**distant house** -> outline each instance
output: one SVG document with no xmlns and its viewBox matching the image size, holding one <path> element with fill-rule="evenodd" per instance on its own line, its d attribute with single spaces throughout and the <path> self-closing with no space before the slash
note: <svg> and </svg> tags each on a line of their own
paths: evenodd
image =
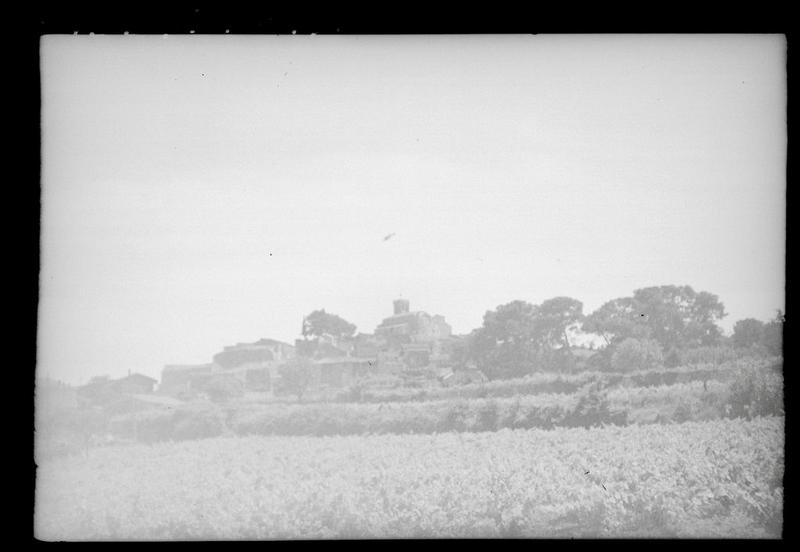
<svg viewBox="0 0 800 552">
<path fill-rule="evenodd" d="M 274 384 L 280 378 L 279 373 L 280 367 L 286 362 L 282 361 L 270 361 L 266 362 L 252 362 L 239 365 L 233 368 L 221 371 L 218 373 L 234 377 L 240 381 L 245 389 L 252 391 L 267 392 L 273 391 Z"/>
<path fill-rule="evenodd" d="M 215 364 L 210 364 L 192 365 L 166 365 L 162 371 L 161 382 L 159 386 L 159 393 L 164 395 L 179 396 L 191 394 L 201 389 L 203 385 L 211 376 L 215 368 Z"/>
<path fill-rule="evenodd" d="M 452 328 L 441 315 L 433 315 L 420 311 L 410 311 L 409 300 L 399 299 L 393 302 L 393 314 L 382 321 L 373 334 L 360 333 L 350 338 L 325 334 L 309 339 L 296 339 L 294 346 L 272 339 L 262 339 L 253 343 L 237 343 L 214 355 L 212 363 L 201 365 L 168 365 L 163 370 L 160 392 L 174 397 L 199 391 L 208 378 L 220 374 L 238 378 L 248 390 L 273 392 L 282 378 L 280 368 L 293 358 L 303 357 L 311 361 L 315 385 L 342 387 L 349 385 L 368 375 L 395 375 L 429 377 L 431 369 L 451 367 L 454 363 L 451 359 L 456 346 L 464 340 L 452 334 Z"/>
<path fill-rule="evenodd" d="M 135 394 L 152 394 L 157 380 L 139 373 L 133 373 L 125 377 L 114 380 L 105 377 L 95 377 L 87 384 L 77 388 L 77 395 L 79 404 L 99 406 L 108 406 L 118 403 L 123 399 Z"/>
<path fill-rule="evenodd" d="M 353 356 L 355 349 L 355 341 L 351 339 L 336 339 L 329 335 L 325 334 L 319 338 L 309 339 L 297 339 L 295 342 L 295 348 L 298 355 L 308 358 L 321 359 L 325 358 Z"/>
<path fill-rule="evenodd" d="M 278 370 L 281 365 L 297 356 L 298 352 L 296 347 L 284 342 L 268 338 L 264 338 L 252 343 L 238 343 L 232 346 L 226 346 L 223 351 L 214 355 L 211 373 L 231 376 L 239 380 L 247 390 L 256 391 L 272 391 L 275 382 L 278 377 Z"/>
<path fill-rule="evenodd" d="M 375 330 L 375 338 L 379 344 L 378 359 L 383 371 L 387 373 L 396 373 L 400 371 L 415 371 L 429 366 L 433 367 L 447 365 L 449 361 L 450 343 L 453 339 L 451 327 L 441 315 L 431 315 L 422 311 L 411 311 L 409 301 L 405 299 L 398 299 L 393 302 L 393 314 L 382 321 Z"/>
<path fill-rule="evenodd" d="M 262 339 L 254 343 L 241 343 L 231 346 L 226 346 L 223 351 L 214 355 L 213 362 L 224 369 L 234 368 L 245 363 L 252 363 L 276 361 L 286 361 L 296 356 L 295 347 L 286 343 L 271 339 Z"/>
<path fill-rule="evenodd" d="M 353 348 L 351 344 L 336 344 L 329 342 L 319 342 L 314 352 L 314 357 L 317 358 L 346 357 L 351 353 Z"/>
<path fill-rule="evenodd" d="M 153 393 L 155 386 L 158 382 L 156 379 L 139 373 L 133 373 L 123 378 L 112 380 L 109 384 L 113 390 L 123 394 L 136 394 Z"/>
</svg>

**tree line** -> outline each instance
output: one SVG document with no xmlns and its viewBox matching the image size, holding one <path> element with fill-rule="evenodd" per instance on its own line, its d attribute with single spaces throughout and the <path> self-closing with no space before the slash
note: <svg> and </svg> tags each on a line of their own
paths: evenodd
<svg viewBox="0 0 800 552">
<path fill-rule="evenodd" d="M 779 310 L 774 318 L 766 323 L 750 317 L 736 322 L 731 338 L 724 335 L 718 323 L 728 314 L 718 296 L 706 291 L 695 291 L 691 286 L 663 285 L 637 289 L 629 296 L 609 300 L 587 316 L 583 312 L 583 302 L 570 297 L 554 297 L 537 305 L 521 300 L 511 301 L 485 313 L 482 326 L 473 330 L 453 350 L 453 360 L 460 366 L 474 365 L 492 379 L 516 378 L 540 371 L 574 371 L 582 362 L 574 355 L 570 335 L 587 334 L 599 336 L 603 342 L 599 352 L 590 359 L 591 369 L 639 369 L 658 366 L 677 366 L 699 351 L 736 350 L 774 356 L 781 356 L 784 315 Z M 325 333 L 339 337 L 352 337 L 357 327 L 337 315 L 318 310 L 303 318 L 303 339 L 315 341 Z"/>
<path fill-rule="evenodd" d="M 533 371 L 561 371 L 574 369 L 579 362 L 571 353 L 568 330 L 600 336 L 604 346 L 590 361 L 593 368 L 627 370 L 681 365 L 691 353 L 699 350 L 744 349 L 761 354 L 777 356 L 782 354 L 783 313 L 779 311 L 774 319 L 766 323 L 750 318 L 738 321 L 730 338 L 725 337 L 718 323 L 728 314 L 718 296 L 706 291 L 696 291 L 690 286 L 663 285 L 636 289 L 631 296 L 609 300 L 587 316 L 583 314 L 581 301 L 567 297 L 556 297 L 537 305 L 515 300 L 484 314 L 483 325 L 469 335 L 465 355 L 493 379 L 525 376 Z"/>
</svg>

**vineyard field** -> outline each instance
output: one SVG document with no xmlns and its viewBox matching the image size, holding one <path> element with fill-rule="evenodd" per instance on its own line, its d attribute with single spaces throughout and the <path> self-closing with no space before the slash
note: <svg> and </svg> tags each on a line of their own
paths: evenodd
<svg viewBox="0 0 800 552">
<path fill-rule="evenodd" d="M 45 540 L 157 540 L 460 537 L 720 537 L 780 538 L 783 518 L 784 418 L 764 417 L 751 420 L 732 419 L 678 424 L 544 430 L 501 430 L 494 432 L 320 437 L 230 436 L 189 442 L 104 447 L 93 451 L 88 458 L 64 457 L 41 463 L 37 473 L 35 525 L 36 537 Z"/>
</svg>

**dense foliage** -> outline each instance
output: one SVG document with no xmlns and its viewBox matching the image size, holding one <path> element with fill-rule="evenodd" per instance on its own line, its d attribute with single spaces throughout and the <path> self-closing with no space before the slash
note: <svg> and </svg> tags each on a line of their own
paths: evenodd
<svg viewBox="0 0 800 552">
<path fill-rule="evenodd" d="M 765 324 L 763 322 L 753 318 L 746 318 L 736 322 L 733 329 L 733 341 L 736 347 L 743 348 L 748 348 L 759 344 L 763 341 Z"/>
<path fill-rule="evenodd" d="M 318 338 L 327 334 L 336 338 L 352 337 L 356 329 L 355 325 L 332 313 L 328 313 L 323 309 L 312 312 L 303 319 L 302 334 L 303 338 Z"/>
<path fill-rule="evenodd" d="M 197 402 L 172 409 L 156 409 L 124 415 L 116 416 L 110 420 L 109 431 L 118 438 L 131 439 L 147 443 L 172 440 L 177 441 L 200 439 L 221 436 L 226 432 L 226 415 L 221 408 L 211 403 Z"/>
<path fill-rule="evenodd" d="M 762 340 L 762 345 L 768 355 L 781 355 L 783 348 L 783 329 L 784 317 L 782 312 L 778 311 L 775 318 L 766 324 L 764 328 L 764 332 Z"/>
<path fill-rule="evenodd" d="M 734 330 L 732 340 L 735 346 L 739 349 L 755 349 L 769 355 L 778 355 L 782 354 L 783 339 L 783 326 L 784 318 L 783 314 L 779 309 L 775 318 L 766 323 L 760 321 L 752 318 L 748 318 L 738 321 L 734 326 Z"/>
<path fill-rule="evenodd" d="M 596 371 L 590 371 L 574 374 L 538 373 L 520 378 L 496 380 L 485 383 L 477 383 L 454 386 L 417 389 L 396 386 L 392 387 L 377 388 L 370 386 L 360 392 L 358 402 L 393 402 L 435 400 L 461 398 L 509 397 L 516 395 L 532 395 L 544 393 L 574 393 L 589 384 L 600 383 L 605 387 L 616 386 L 634 387 L 668 385 L 676 383 L 702 382 L 712 380 L 729 381 L 740 367 L 754 365 L 762 367 L 782 365 L 781 359 L 740 359 L 727 361 L 720 364 L 709 362 L 669 369 L 639 370 L 627 373 Z M 340 402 L 355 402 L 350 393 L 341 393 Z"/>
<path fill-rule="evenodd" d="M 235 398 L 244 396 L 244 386 L 240 380 L 234 377 L 226 375 L 215 375 L 210 378 L 202 385 L 201 390 L 206 393 L 212 401 L 223 403 Z"/>
<path fill-rule="evenodd" d="M 616 347 L 613 353 L 611 363 L 614 370 L 618 372 L 630 372 L 640 370 L 651 370 L 660 367 L 663 362 L 663 357 L 661 347 L 657 341 L 653 339 L 645 339 L 627 338 Z"/>
<path fill-rule="evenodd" d="M 633 296 L 615 299 L 604 304 L 585 319 L 582 330 L 601 335 L 612 350 L 627 339 L 652 339 L 658 342 L 664 352 L 671 353 L 691 348 L 718 345 L 723 335 L 718 323 L 725 315 L 724 306 L 716 295 L 703 291 L 697 292 L 689 286 L 666 285 L 643 288 L 634 291 Z"/>
<path fill-rule="evenodd" d="M 521 301 L 515 301 L 498 306 L 496 310 L 485 312 L 482 327 L 474 331 L 470 336 L 465 360 L 473 362 L 491 379 L 498 379 L 518 377 L 544 370 L 567 371 L 573 367 L 575 361 L 569 356 L 570 343 L 568 331 L 577 329 L 583 317 L 581 302 L 568 297 L 556 297 L 543 302 L 540 306 Z"/>
<path fill-rule="evenodd" d="M 228 539 L 460 537 L 781 537 L 783 513 L 784 433 L 783 418 L 760 418 L 752 421 L 730 420 L 702 423 L 555 430 L 502 430 L 491 433 L 321 438 L 255 437 L 104 449 L 88 459 L 66 458 L 39 466 L 34 534 L 41 540 L 205 540 Z"/>
<path fill-rule="evenodd" d="M 570 331 L 603 337 L 606 347 L 589 361 L 592 369 L 625 371 L 626 367 L 613 367 L 615 354 L 619 364 L 627 364 L 627 370 L 664 365 L 673 367 L 693 362 L 701 354 L 711 355 L 725 350 L 729 341 L 741 350 L 757 345 L 763 354 L 780 355 L 782 343 L 782 313 L 767 325 L 750 319 L 737 322 L 738 331 L 733 339 L 724 337 L 718 324 L 726 315 L 723 304 L 716 295 L 705 291 L 696 291 L 690 286 L 663 285 L 636 289 L 632 296 L 618 298 L 607 302 L 587 316 L 582 313 L 582 302 L 568 297 L 556 297 L 536 305 L 517 299 L 485 313 L 482 326 L 469 335 L 459 357 L 459 364 L 473 363 L 492 379 L 509 379 L 545 371 L 569 372 L 586 368 L 571 353 Z M 730 359 L 737 355 L 732 350 L 723 352 L 725 358 Z"/>
<path fill-rule="evenodd" d="M 770 382 L 770 388 L 757 387 L 754 397 L 772 397 L 771 410 L 761 406 L 763 414 L 781 414 L 783 406 L 782 396 L 774 396 L 783 380 L 772 365 L 761 363 L 737 368 L 652 372 L 645 372 L 586 382 L 577 392 L 557 394 L 508 394 L 511 388 L 493 383 L 471 387 L 479 396 L 398 402 L 390 403 L 324 403 L 300 405 L 256 405 L 239 409 L 230 421 L 236 434 L 287 435 L 343 435 L 367 433 L 429 433 L 451 431 L 490 431 L 500 428 L 543 428 L 585 426 L 608 424 L 684 422 L 690 420 L 711 420 L 740 415 L 734 403 L 740 400 L 737 389 L 750 389 L 745 382 L 754 374 L 760 374 Z M 728 381 L 709 380 L 714 371 Z M 768 399 L 751 399 L 764 402 Z"/>
<path fill-rule="evenodd" d="M 778 366 L 764 370 L 755 365 L 741 367 L 731 385 L 729 405 L 729 414 L 733 416 L 750 418 L 767 415 L 778 415 L 782 413 L 784 405 L 783 378 Z"/>
<path fill-rule="evenodd" d="M 86 453 L 92 435 L 151 442 L 205 438 L 226 434 L 297 435 L 346 435 L 370 433 L 432 433 L 452 431 L 492 431 L 502 428 L 588 427 L 606 424 L 641 424 L 715 420 L 727 417 L 751 417 L 761 415 L 780 415 L 783 411 L 781 361 L 739 361 L 722 365 L 708 364 L 669 370 L 636 371 L 627 374 L 599 372 L 572 375 L 540 374 L 514 380 L 502 380 L 449 388 L 427 389 L 391 388 L 398 383 L 390 378 L 385 378 L 383 389 L 358 389 L 340 397 L 344 402 L 297 403 L 284 401 L 266 404 L 230 400 L 223 409 L 211 403 L 195 402 L 176 408 L 159 408 L 104 418 L 101 412 L 86 409 L 40 416 L 38 454 Z"/>
</svg>

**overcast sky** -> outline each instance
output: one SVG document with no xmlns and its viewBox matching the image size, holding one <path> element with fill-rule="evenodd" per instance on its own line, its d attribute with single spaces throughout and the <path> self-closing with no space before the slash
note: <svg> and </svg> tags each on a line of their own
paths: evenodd
<svg viewBox="0 0 800 552">
<path fill-rule="evenodd" d="M 719 295 L 728 313 L 723 328 L 746 316 L 767 320 L 784 304 L 786 117 L 785 41 L 782 36 L 501 36 L 439 37 L 217 36 L 83 36 L 46 36 L 42 42 L 42 259 L 38 365 L 42 374 L 79 384 L 98 374 L 122 376 L 130 369 L 159 378 L 164 364 L 208 362 L 223 346 L 269 337 L 294 343 L 304 314 L 323 307 L 371 333 L 399 296 L 410 299 L 412 308 L 443 315 L 458 334 L 480 327 L 484 313 L 516 298 L 536 303 L 563 294 L 583 301 L 585 313 L 641 287 L 668 284 L 687 285 Z"/>
</svg>

